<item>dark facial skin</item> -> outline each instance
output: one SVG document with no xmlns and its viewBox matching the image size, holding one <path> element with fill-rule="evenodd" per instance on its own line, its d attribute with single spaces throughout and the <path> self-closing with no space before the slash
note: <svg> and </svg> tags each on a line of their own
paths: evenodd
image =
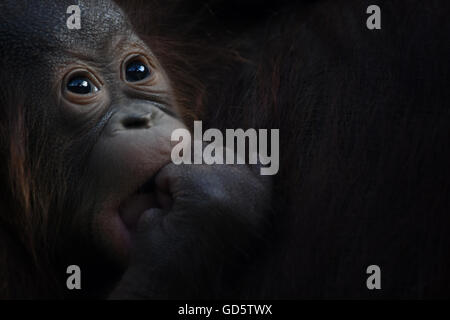
<svg viewBox="0 0 450 320">
<path fill-rule="evenodd" d="M 264 225 L 263 213 L 269 190 L 247 166 L 208 166 L 204 165 L 178 166 L 171 164 L 170 155 L 173 144 L 169 139 L 173 130 L 185 127 L 178 117 L 183 109 L 174 102 L 171 83 L 151 49 L 134 33 L 120 10 L 108 1 L 81 1 L 81 30 L 68 30 L 65 23 L 68 16 L 65 12 L 69 2 L 34 1 L 30 4 L 20 3 L 25 9 L 8 0 L 1 8 L 2 16 L 26 23 L 10 23 L 8 33 L 1 36 L 10 46 L 1 50 L 5 65 L 4 70 L 31 85 L 26 89 L 27 101 L 33 101 L 28 110 L 37 126 L 30 125 L 31 145 L 30 158 L 37 158 L 37 152 L 46 154 L 46 163 L 36 175 L 54 177 L 47 189 L 58 190 L 48 213 L 50 224 L 64 225 L 58 235 L 55 255 L 60 262 L 71 261 L 88 267 L 107 261 L 106 267 L 129 268 L 114 292 L 114 297 L 192 297 L 210 294 L 209 281 L 221 279 L 225 268 L 240 263 L 257 241 Z M 37 145 L 42 136 L 46 143 Z"/>
</svg>

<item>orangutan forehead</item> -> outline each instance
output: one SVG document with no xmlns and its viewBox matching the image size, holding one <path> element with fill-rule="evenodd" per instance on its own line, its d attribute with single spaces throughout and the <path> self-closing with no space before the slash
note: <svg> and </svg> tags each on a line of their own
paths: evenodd
<svg viewBox="0 0 450 320">
<path fill-rule="evenodd" d="M 56 1 L 44 0 L 5 0 L 0 5 L 0 22 L 2 26 L 2 32 L 0 36 L 0 42 L 7 44 L 0 50 L 19 51 L 11 53 L 30 50 L 35 52 L 40 50 L 47 51 L 54 47 L 69 48 L 79 46 L 90 47 L 103 46 L 110 40 L 111 36 L 127 32 L 129 25 L 121 10 L 113 2 L 102 0 L 82 0 L 77 3 L 80 10 L 80 29 L 71 29 L 66 25 L 71 13 L 67 13 L 69 6 L 73 5 L 73 1 L 69 0 Z"/>
</svg>

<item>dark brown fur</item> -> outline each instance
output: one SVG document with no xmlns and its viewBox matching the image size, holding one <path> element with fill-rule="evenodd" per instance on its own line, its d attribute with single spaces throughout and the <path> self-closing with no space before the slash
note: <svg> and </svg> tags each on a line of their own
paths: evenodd
<svg viewBox="0 0 450 320">
<path fill-rule="evenodd" d="M 444 1 L 379 1 L 383 11 L 383 30 L 370 32 L 365 27 L 367 1 L 308 1 L 272 6 L 274 14 L 259 11 L 256 20 L 234 20 L 225 2 L 213 0 L 208 7 L 197 1 L 191 8 L 178 1 L 157 2 L 123 1 L 133 21 L 162 62 L 179 90 L 176 94 L 182 104 L 188 106 L 186 119 L 201 118 L 209 127 L 228 128 L 280 128 L 280 172 L 275 178 L 275 212 L 272 232 L 267 237 L 272 245 L 249 268 L 251 272 L 236 275 L 242 282 L 233 297 L 272 298 L 448 298 L 450 283 L 450 235 L 448 231 L 450 206 L 450 121 L 448 79 L 450 49 L 449 42 L 448 3 Z M 24 102 L 16 92 L 1 89 L 0 101 L 2 112 L 0 123 L 2 161 L 1 165 L 0 238 L 0 297 L 21 297 L 41 294 L 47 284 L 52 288 L 46 256 L 51 244 L 40 236 L 46 233 L 46 213 L 54 191 L 36 192 L 39 177 L 33 176 L 43 159 L 29 159 L 30 149 Z M 377 263 L 382 269 L 382 291 L 375 292 L 365 289 L 366 266 Z M 43 282 L 35 285 L 35 274 L 44 275 Z"/>
</svg>

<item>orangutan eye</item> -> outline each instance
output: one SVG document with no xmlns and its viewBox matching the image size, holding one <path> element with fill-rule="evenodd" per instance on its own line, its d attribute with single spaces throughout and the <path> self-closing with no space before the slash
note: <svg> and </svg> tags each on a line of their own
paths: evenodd
<svg viewBox="0 0 450 320">
<path fill-rule="evenodd" d="M 136 82 L 145 79 L 150 76 L 150 71 L 146 64 L 138 60 L 135 60 L 131 61 L 127 64 L 125 69 L 126 79 L 129 82 Z"/>
<path fill-rule="evenodd" d="M 67 86 L 67 90 L 73 93 L 83 95 L 94 93 L 95 93 L 99 90 L 92 82 L 89 78 L 82 76 L 75 76 L 68 81 Z"/>
</svg>

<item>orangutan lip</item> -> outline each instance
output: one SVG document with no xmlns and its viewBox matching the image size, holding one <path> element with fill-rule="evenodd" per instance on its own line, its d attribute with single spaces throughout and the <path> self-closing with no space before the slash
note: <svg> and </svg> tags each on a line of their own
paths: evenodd
<svg viewBox="0 0 450 320">
<path fill-rule="evenodd" d="M 158 206 L 158 203 L 156 197 L 154 177 L 148 180 L 141 186 L 132 194 L 121 203 L 119 207 L 119 214 L 122 220 L 127 227 L 131 230 L 135 229 L 140 217 L 145 211 Z"/>
</svg>

